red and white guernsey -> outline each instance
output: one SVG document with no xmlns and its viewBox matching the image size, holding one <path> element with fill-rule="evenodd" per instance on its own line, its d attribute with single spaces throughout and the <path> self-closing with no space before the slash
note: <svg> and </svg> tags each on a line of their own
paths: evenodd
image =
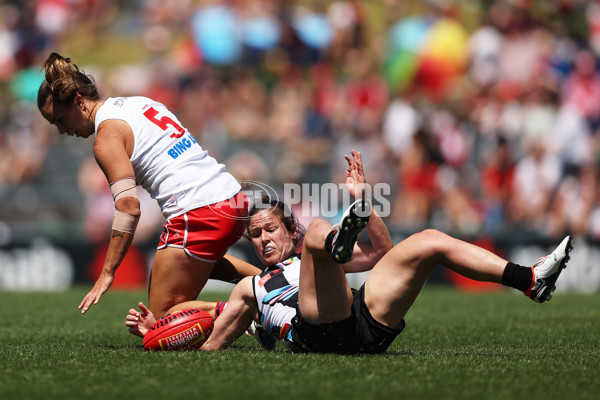
<svg viewBox="0 0 600 400">
<path fill-rule="evenodd" d="M 145 97 L 108 98 L 98 111 L 95 120 L 96 134 L 100 124 L 104 121 L 112 119 L 124 120 L 131 128 L 134 136 L 134 148 L 130 159 L 135 172 L 136 185 L 141 185 L 158 202 L 163 214 L 167 219 L 197 208 L 229 199 L 240 191 L 241 187 L 234 177 L 227 172 L 224 165 L 220 164 L 201 147 L 190 132 L 182 126 L 175 116 L 162 104 Z"/>
</svg>

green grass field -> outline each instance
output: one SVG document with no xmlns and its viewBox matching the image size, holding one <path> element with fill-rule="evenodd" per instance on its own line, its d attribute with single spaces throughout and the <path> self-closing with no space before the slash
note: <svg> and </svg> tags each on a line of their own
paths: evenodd
<svg viewBox="0 0 600 400">
<path fill-rule="evenodd" d="M 216 353 L 176 352 L 151 353 L 143 351 L 141 340 L 128 334 L 124 324 L 124 317 L 129 307 L 146 298 L 145 293 L 111 291 L 87 315 L 81 316 L 76 308 L 87 288 L 80 288 L 62 293 L 36 293 L 0 292 L 0 399 L 276 399 L 524 399 L 533 398 L 556 399 L 596 399 L 600 390 L 600 295 L 557 294 L 548 304 L 536 304 L 513 292 L 489 293 L 461 293 L 449 288 L 426 287 L 407 317 L 407 328 L 384 356 L 290 355 L 280 345 L 275 352 L 262 351 L 252 338 L 242 337 L 228 350 Z M 225 295 L 203 294 L 201 299 L 216 300 Z"/>
</svg>

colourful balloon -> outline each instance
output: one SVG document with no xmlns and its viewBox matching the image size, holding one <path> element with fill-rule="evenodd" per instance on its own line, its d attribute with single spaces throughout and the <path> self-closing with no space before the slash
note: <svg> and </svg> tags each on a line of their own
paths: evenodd
<svg viewBox="0 0 600 400">
<path fill-rule="evenodd" d="M 424 43 L 421 55 L 429 59 L 444 63 L 449 68 L 454 68 L 458 71 L 465 67 L 468 61 L 468 34 L 462 25 L 456 21 L 450 19 L 444 18 L 433 25 Z"/>
<path fill-rule="evenodd" d="M 391 88 L 398 89 L 405 87 L 407 83 L 411 82 L 419 66 L 419 58 L 416 54 L 409 51 L 397 51 L 386 61 L 383 67 L 383 74 Z"/>
<path fill-rule="evenodd" d="M 388 46 L 390 51 L 394 52 L 400 50 L 406 50 L 415 53 L 419 53 L 427 36 L 429 26 L 422 18 L 414 17 L 409 17 L 397 23 L 390 29 L 388 39 Z"/>
</svg>

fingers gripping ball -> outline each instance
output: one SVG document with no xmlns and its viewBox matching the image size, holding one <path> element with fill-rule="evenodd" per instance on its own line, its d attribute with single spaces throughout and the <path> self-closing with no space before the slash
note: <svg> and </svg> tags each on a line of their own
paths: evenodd
<svg viewBox="0 0 600 400">
<path fill-rule="evenodd" d="M 211 333 L 214 325 L 213 320 L 208 312 L 198 309 L 184 309 L 164 316 L 153 324 L 144 337 L 143 344 L 145 350 L 164 351 L 197 349 L 207 340 Z"/>
</svg>

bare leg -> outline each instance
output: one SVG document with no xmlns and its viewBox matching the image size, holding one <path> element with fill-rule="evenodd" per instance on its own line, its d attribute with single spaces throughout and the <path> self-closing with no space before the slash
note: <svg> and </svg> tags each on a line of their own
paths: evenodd
<svg viewBox="0 0 600 400">
<path fill-rule="evenodd" d="M 259 274 L 262 270 L 249 263 L 226 254 L 225 256 L 216 261 L 210 277 L 210 279 L 214 279 L 232 283 L 236 283 L 246 276 L 254 276 Z"/>
<path fill-rule="evenodd" d="M 425 282 L 436 265 L 443 265 L 464 276 L 475 280 L 501 283 L 502 277 L 507 261 L 485 249 L 451 237 L 437 230 L 429 229 L 411 236 L 397 245 L 380 260 L 370 273 L 365 283 L 365 301 L 373 317 L 385 325 L 392 327 L 398 326 L 405 315 L 414 302 Z"/>
<path fill-rule="evenodd" d="M 316 219 L 309 226 L 304 239 L 299 286 L 299 305 L 300 311 L 305 319 L 314 323 L 325 323 L 342 320 L 350 316 L 351 312 L 352 294 L 342 266 L 334 262 L 330 253 L 324 250 L 325 239 L 331 230 L 331 224 L 321 219 Z"/>
<path fill-rule="evenodd" d="M 184 302 L 196 300 L 198 295 L 208 280 L 212 272 L 214 263 L 200 261 L 190 256 L 181 249 L 167 247 L 157 251 L 152 268 L 152 277 L 149 290 L 149 308 L 157 319 L 161 317 L 170 309 L 174 306 Z"/>
</svg>

